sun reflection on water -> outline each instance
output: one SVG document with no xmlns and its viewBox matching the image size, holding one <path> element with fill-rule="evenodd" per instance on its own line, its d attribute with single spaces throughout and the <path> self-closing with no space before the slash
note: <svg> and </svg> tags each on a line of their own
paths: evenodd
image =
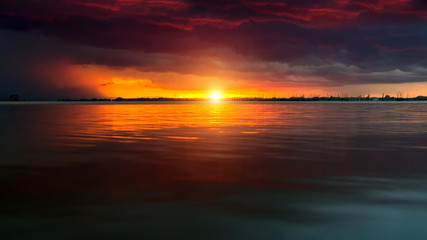
<svg viewBox="0 0 427 240">
<path fill-rule="evenodd" d="M 390 226 L 405 234 L 413 230 L 413 222 L 419 222 L 418 231 L 425 233 L 425 207 L 421 202 L 425 200 L 427 117 L 426 105 L 404 104 L 356 104 L 313 104 L 241 103 L 219 102 L 213 105 L 206 101 L 202 103 L 82 105 L 0 106 L 0 130 L 5 140 L 0 144 L 1 160 L 0 177 L 3 196 L 0 203 L 9 209 L 3 213 L 5 229 L 11 226 L 17 233 L 28 232 L 28 236 L 50 237 L 51 226 L 74 233 L 78 228 L 85 237 L 89 226 L 105 234 L 106 228 L 121 237 L 138 233 L 144 238 L 149 230 L 152 237 L 167 231 L 166 239 L 175 238 L 184 230 L 194 237 L 194 230 L 201 226 L 216 233 L 223 231 L 220 240 L 227 237 L 230 229 L 258 229 L 260 234 L 256 239 L 265 238 L 266 226 L 277 226 L 279 233 L 317 228 L 314 235 L 321 236 L 326 232 L 345 232 L 338 239 L 364 224 L 378 223 L 365 228 L 367 236 L 372 236 L 372 229 L 383 229 L 385 235 L 390 233 Z M 188 224 L 189 215 L 197 225 Z M 411 223 L 410 228 L 404 229 L 404 222 Z M 21 232 L 23 224 L 32 227 Z M 293 237 L 291 233 L 289 239 L 310 239 Z M 135 229 L 122 228 L 132 225 Z M 46 228 L 39 224 L 47 222 Z"/>
</svg>

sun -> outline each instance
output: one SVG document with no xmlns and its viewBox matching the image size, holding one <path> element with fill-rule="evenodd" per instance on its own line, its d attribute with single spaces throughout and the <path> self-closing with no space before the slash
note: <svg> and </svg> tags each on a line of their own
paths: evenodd
<svg viewBox="0 0 427 240">
<path fill-rule="evenodd" d="M 208 98 L 214 101 L 218 101 L 222 99 L 223 97 L 223 95 L 221 93 L 215 92 L 211 94 Z"/>
</svg>

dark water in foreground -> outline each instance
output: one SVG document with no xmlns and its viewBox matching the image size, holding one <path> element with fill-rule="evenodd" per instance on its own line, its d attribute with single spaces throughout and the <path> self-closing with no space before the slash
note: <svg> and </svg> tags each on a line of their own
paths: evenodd
<svg viewBox="0 0 427 240">
<path fill-rule="evenodd" d="M 0 185 L 1 191 L 0 210 L 0 235 L 3 239 L 427 239 L 427 103 L 291 104 L 276 103 L 210 104 L 186 104 L 96 105 L 0 105 Z"/>
</svg>

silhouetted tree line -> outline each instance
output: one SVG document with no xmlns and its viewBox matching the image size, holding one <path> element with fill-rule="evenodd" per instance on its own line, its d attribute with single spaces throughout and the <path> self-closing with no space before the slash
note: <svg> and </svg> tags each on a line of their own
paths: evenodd
<svg viewBox="0 0 427 240">
<path fill-rule="evenodd" d="M 304 97 L 304 96 L 284 98 L 272 97 L 273 98 L 253 97 L 237 97 L 225 98 L 222 100 L 229 101 L 288 101 L 292 102 L 305 101 L 370 101 L 427 101 L 427 96 L 420 96 L 411 98 L 407 97 L 405 98 L 400 95 L 398 95 L 395 97 L 387 95 L 380 97 L 363 96 L 359 96 L 355 97 L 347 96 L 343 94 L 342 96 L 337 96 L 321 97 L 317 96 L 313 97 Z M 207 101 L 210 99 L 202 98 L 166 98 L 162 97 L 154 98 L 125 98 L 119 97 L 114 99 L 97 98 L 93 98 L 87 99 L 88 98 L 76 99 L 60 99 L 57 101 L 89 101 L 112 102 L 120 102 L 124 101 L 128 102 L 137 101 Z"/>
</svg>

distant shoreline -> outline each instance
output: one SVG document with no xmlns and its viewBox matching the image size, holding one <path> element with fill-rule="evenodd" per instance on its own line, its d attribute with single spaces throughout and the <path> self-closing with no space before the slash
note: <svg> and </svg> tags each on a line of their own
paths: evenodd
<svg viewBox="0 0 427 240">
<path fill-rule="evenodd" d="M 0 101 L 0 105 L 123 105 L 154 104 L 393 104 L 416 103 L 427 103 L 427 101 L 422 100 L 402 101 L 254 101 L 232 101 L 228 100 L 216 101 L 192 101 L 186 100 L 184 101 L 177 100 L 173 101 Z"/>
<path fill-rule="evenodd" d="M 420 96 L 412 98 L 394 97 L 390 97 L 388 94 L 384 97 L 344 97 L 312 97 L 308 98 L 302 97 L 278 98 L 275 97 L 271 98 L 258 98 L 254 97 L 242 98 L 225 98 L 218 100 L 214 100 L 207 98 L 127 98 L 105 99 L 100 99 L 96 98 L 90 99 L 60 99 L 56 101 L 63 102 L 188 102 L 186 101 L 195 102 L 210 102 L 214 101 L 235 102 L 379 102 L 412 101 L 427 101 L 427 96 Z"/>
<path fill-rule="evenodd" d="M 352 96 L 348 94 L 344 94 L 336 96 L 324 96 L 306 97 L 303 95 L 286 98 L 282 97 L 274 97 L 270 98 L 258 97 L 234 97 L 214 99 L 208 98 L 177 98 L 155 97 L 125 98 L 120 97 L 116 98 L 78 98 L 80 99 L 63 98 L 55 100 L 30 100 L 26 98 L 22 98 L 16 94 L 12 94 L 9 100 L 3 99 L 0 102 L 69 102 L 103 102 L 101 103 L 118 102 L 211 102 L 215 101 L 224 102 L 384 102 L 407 101 L 427 101 L 427 96 L 408 97 L 404 98 L 401 94 L 396 96 L 384 95 L 383 93 L 382 97 L 372 97 L 369 95 Z"/>
</svg>

